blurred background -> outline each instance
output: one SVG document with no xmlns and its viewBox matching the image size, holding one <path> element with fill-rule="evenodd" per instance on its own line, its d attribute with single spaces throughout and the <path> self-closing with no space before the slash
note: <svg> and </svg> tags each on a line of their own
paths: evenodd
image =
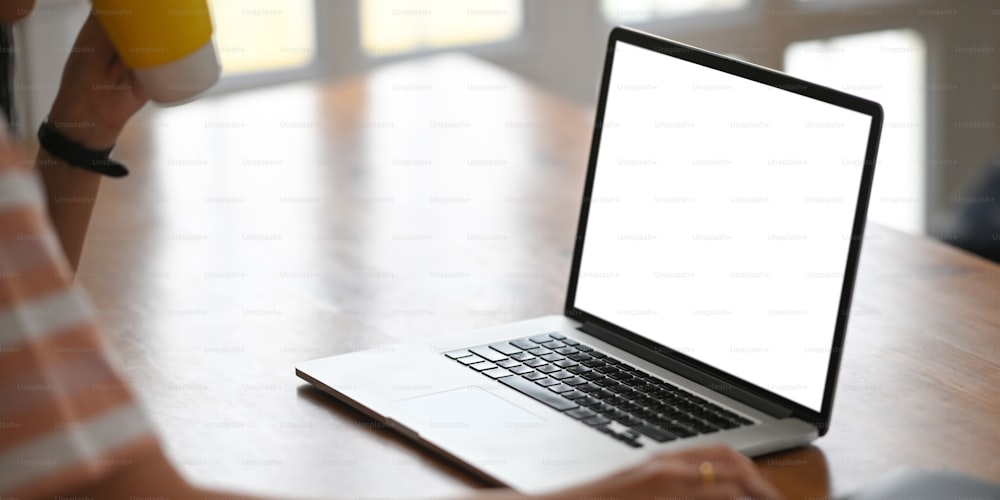
<svg viewBox="0 0 1000 500">
<path fill-rule="evenodd" d="M 929 235 L 990 255 L 1000 243 L 1000 132 L 996 126 L 1000 116 L 1000 3 L 994 0 L 310 0 L 210 0 L 225 77 L 214 93 L 225 93 L 311 78 L 337 79 L 392 62 L 450 51 L 463 51 L 514 71 L 549 91 L 590 108 L 594 107 L 606 35 L 613 26 L 623 24 L 799 76 L 881 102 L 887 112 L 869 219 L 904 232 Z M 18 88 L 20 93 L 22 130 L 33 130 L 54 96 L 61 66 L 88 6 L 86 0 L 39 0 L 36 14 L 18 27 L 14 36 L 24 55 L 18 58 Z"/>
</svg>

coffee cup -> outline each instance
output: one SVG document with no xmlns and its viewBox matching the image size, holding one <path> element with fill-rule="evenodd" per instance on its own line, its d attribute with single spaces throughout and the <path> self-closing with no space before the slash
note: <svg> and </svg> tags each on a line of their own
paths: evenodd
<svg viewBox="0 0 1000 500">
<path fill-rule="evenodd" d="M 138 81 L 152 101 L 162 105 L 176 105 L 193 100 L 217 82 L 222 71 L 213 38 L 213 26 L 207 0 L 92 0 L 95 14 L 117 50 L 122 61 L 132 69 Z"/>
</svg>

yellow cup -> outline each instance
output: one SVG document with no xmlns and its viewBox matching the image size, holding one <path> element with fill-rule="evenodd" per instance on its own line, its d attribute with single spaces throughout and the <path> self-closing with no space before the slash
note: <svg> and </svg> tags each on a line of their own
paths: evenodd
<svg viewBox="0 0 1000 500">
<path fill-rule="evenodd" d="M 194 99 L 218 81 L 221 69 L 212 36 L 213 28 L 207 0 L 92 0 L 94 11 L 125 64 L 132 68 L 139 82 L 153 101 L 165 105 L 180 104 Z"/>
</svg>

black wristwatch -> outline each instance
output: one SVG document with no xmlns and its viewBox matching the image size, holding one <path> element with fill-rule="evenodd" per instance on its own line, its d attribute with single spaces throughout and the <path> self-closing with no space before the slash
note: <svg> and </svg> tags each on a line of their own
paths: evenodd
<svg viewBox="0 0 1000 500">
<path fill-rule="evenodd" d="M 111 177 L 123 177 L 128 175 L 128 169 L 123 165 L 110 159 L 110 155 L 113 148 L 109 148 L 105 150 L 92 150 L 74 141 L 66 136 L 47 121 L 44 121 L 39 128 L 37 138 L 41 147 L 53 156 L 65 162 L 71 166 L 83 169 Z"/>
</svg>

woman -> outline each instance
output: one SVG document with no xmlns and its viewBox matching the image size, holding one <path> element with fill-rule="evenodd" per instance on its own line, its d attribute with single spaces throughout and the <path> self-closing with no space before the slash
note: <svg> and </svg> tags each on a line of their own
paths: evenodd
<svg viewBox="0 0 1000 500">
<path fill-rule="evenodd" d="M 0 402 L 0 497 L 81 496 L 96 498 L 209 498 L 230 493 L 205 491 L 182 478 L 164 454 L 154 432 L 104 348 L 96 314 L 71 274 L 78 262 L 101 176 L 87 168 L 73 152 L 106 156 L 128 119 L 144 105 L 147 99 L 128 69 L 122 65 L 96 19 L 92 16 L 84 23 L 65 68 L 61 85 L 43 130 L 42 148 L 36 162 L 47 194 L 43 195 L 17 149 L 0 133 Z M 591 483 L 541 497 L 549 499 L 594 498 L 775 498 L 780 495 L 762 478 L 751 461 L 730 449 L 719 447 L 658 456 L 641 465 Z M 0 22 L 8 24 L 29 15 L 35 0 L 0 0 Z M 2 98 L 9 118 L 12 110 L 10 91 L 10 57 L 5 62 Z M 498 489 L 478 498 L 518 498 L 515 492 Z"/>
</svg>

